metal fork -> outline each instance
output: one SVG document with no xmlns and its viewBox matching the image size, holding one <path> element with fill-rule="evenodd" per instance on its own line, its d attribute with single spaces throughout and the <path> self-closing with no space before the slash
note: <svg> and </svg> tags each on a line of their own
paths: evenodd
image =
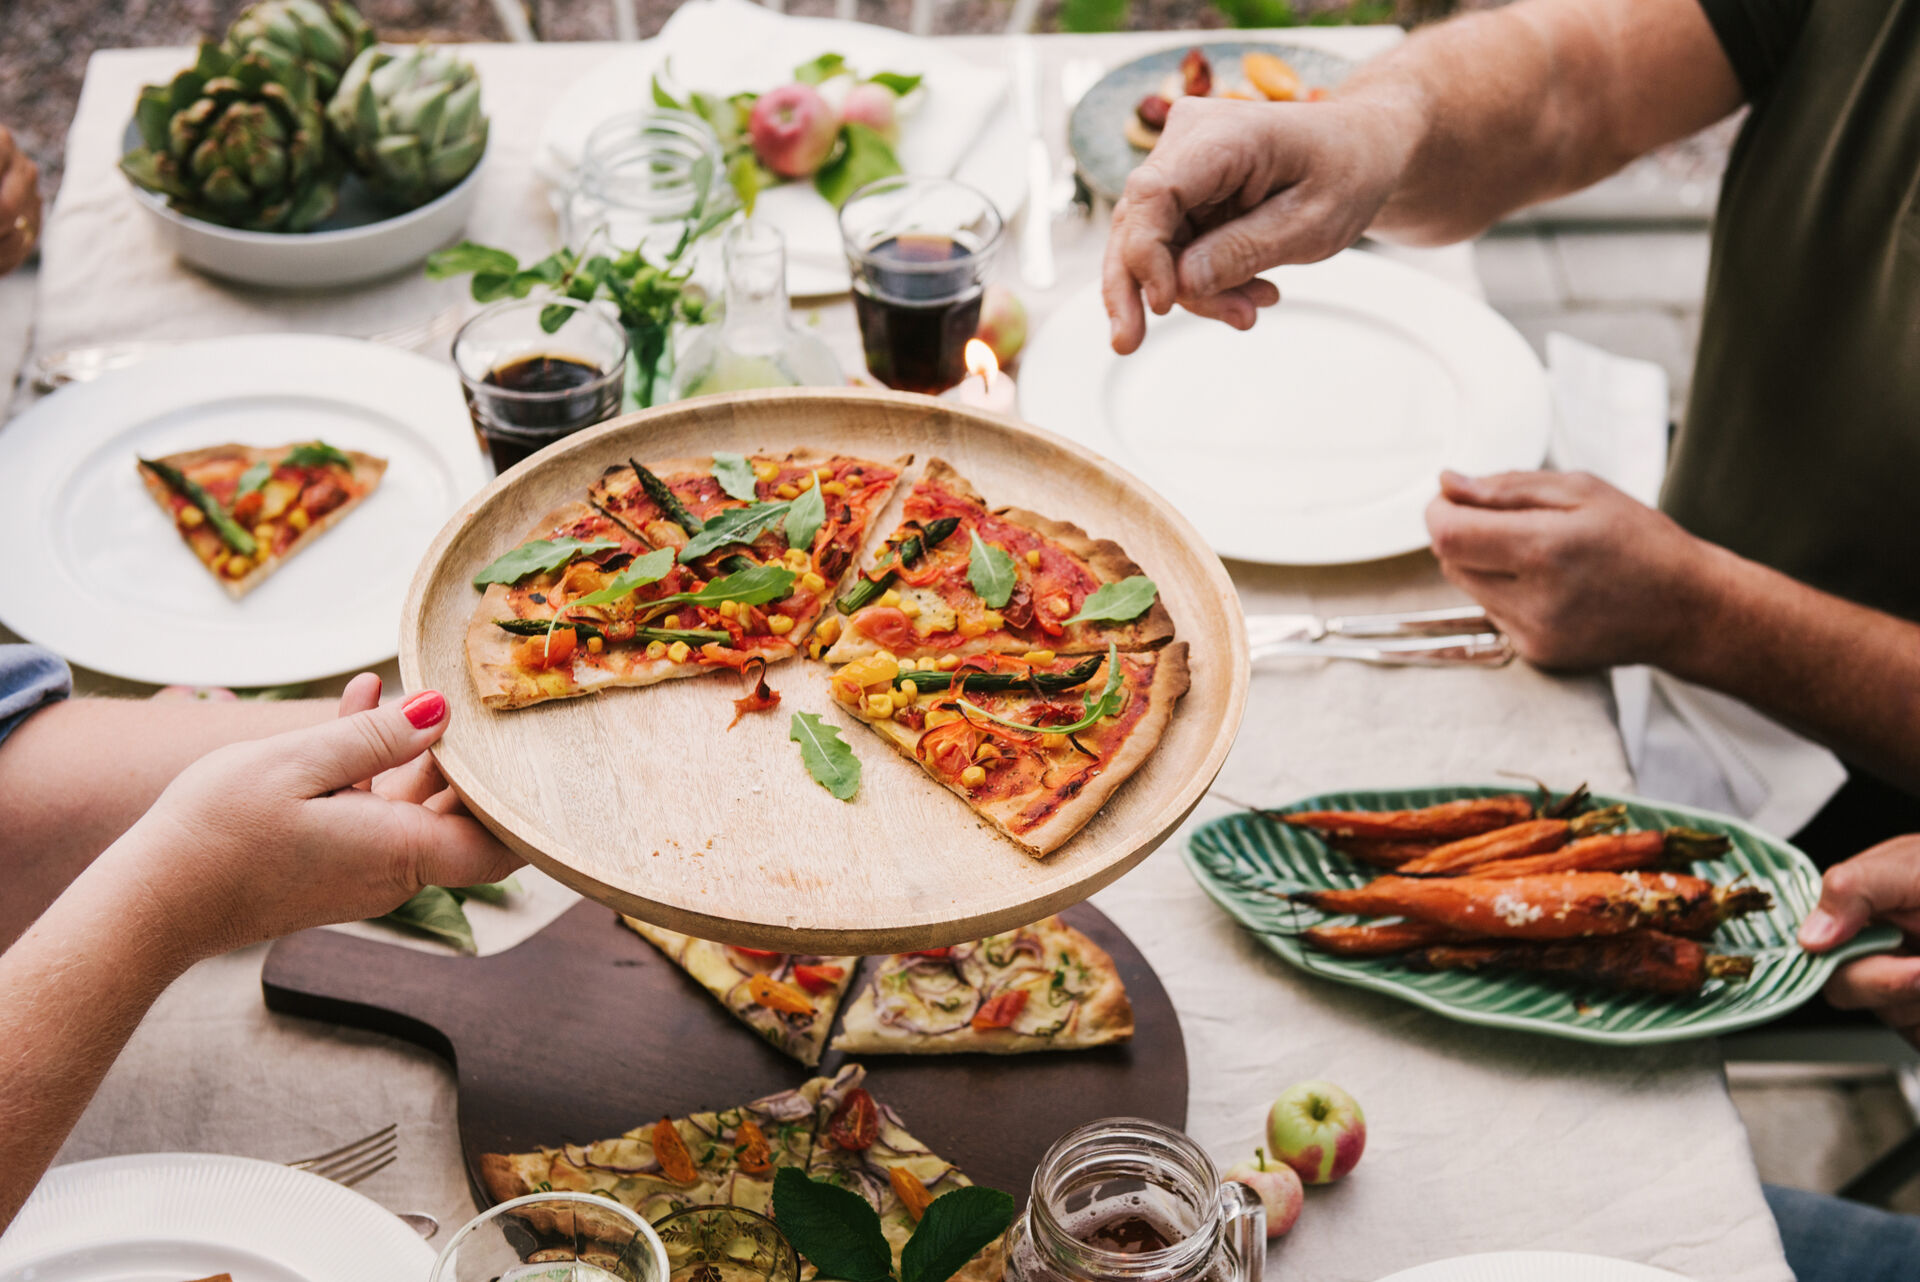
<svg viewBox="0 0 1920 1282">
<path fill-rule="evenodd" d="M 351 1187 L 394 1162 L 397 1157 L 397 1123 L 389 1125 L 360 1139 L 327 1152 L 284 1164 L 292 1168 L 306 1171 Z M 397 1217 L 427 1240 L 432 1240 L 440 1227 L 436 1217 L 423 1213 L 397 1213 Z"/>
</svg>

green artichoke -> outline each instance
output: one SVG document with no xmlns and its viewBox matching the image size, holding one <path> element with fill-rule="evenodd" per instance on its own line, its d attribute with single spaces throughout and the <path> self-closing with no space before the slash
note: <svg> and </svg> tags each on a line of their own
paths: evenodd
<svg viewBox="0 0 1920 1282">
<path fill-rule="evenodd" d="M 334 211 L 337 199 L 338 162 L 329 148 L 323 112 L 305 66 L 295 63 L 281 76 L 257 55 L 238 57 L 211 43 L 202 43 L 196 63 L 167 85 L 144 87 L 136 105 L 135 120 L 144 145 L 122 156 L 121 169 L 136 185 L 166 196 L 178 212 L 212 222 L 250 230 L 305 231 Z"/>
<path fill-rule="evenodd" d="M 479 80 L 473 66 L 446 51 L 423 45 L 397 56 L 375 47 L 362 52 L 348 68 L 326 114 L 352 165 L 378 195 L 405 210 L 419 206 L 457 185 L 478 163 L 487 145 L 488 121 L 481 111 Z"/>
<path fill-rule="evenodd" d="M 334 0 L 328 9 L 313 0 L 261 0 L 245 9 L 229 28 L 222 48 L 235 57 L 256 54 L 282 79 L 291 65 L 304 63 L 314 79 L 317 97 L 323 102 L 331 98 L 342 74 L 358 54 L 375 44 L 375 33 L 358 12 L 344 0 Z"/>
</svg>

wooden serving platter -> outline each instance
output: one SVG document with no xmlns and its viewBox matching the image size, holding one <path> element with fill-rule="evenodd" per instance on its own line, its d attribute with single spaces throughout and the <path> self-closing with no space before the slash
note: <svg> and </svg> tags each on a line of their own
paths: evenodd
<svg viewBox="0 0 1920 1282">
<path fill-rule="evenodd" d="M 447 1058 L 457 1070 L 461 1144 L 478 1205 L 489 1201 L 475 1177 L 476 1155 L 608 1138 L 654 1119 L 748 1102 L 836 1069 L 846 1058 L 831 1050 L 815 1071 L 775 1051 L 602 905 L 582 903 L 512 950 L 479 958 L 439 956 L 328 930 L 310 930 L 275 944 L 262 974 L 269 1009 L 393 1035 Z M 1011 1056 L 862 1056 L 875 1097 L 897 1109 L 911 1133 L 977 1181 L 1025 1197 L 1035 1167 L 1052 1141 L 1071 1127 L 1108 1115 L 1142 1116 L 1182 1129 L 1186 1119 L 1187 1069 L 1183 1039 L 1171 1001 L 1149 965 L 1118 927 L 1088 904 L 1063 915 L 1113 956 L 1133 1004 L 1137 1030 L 1131 1043 L 1091 1050 Z"/>
<path fill-rule="evenodd" d="M 452 726 L 435 750 L 441 769 L 471 811 L 523 856 L 582 894 L 677 931 L 740 945 L 804 953 L 875 954 L 941 946 L 1024 925 L 1092 895 L 1158 847 L 1185 818 L 1217 774 L 1239 725 L 1250 680 L 1244 619 L 1224 567 L 1189 523 L 1136 478 L 1088 450 L 1036 429 L 925 397 L 858 390 L 794 389 L 703 398 L 618 419 L 564 440 L 507 472 L 468 503 L 436 539 L 412 582 L 401 625 L 400 666 L 406 689 L 439 688 L 452 704 Z M 894 527 L 901 499 L 927 458 L 948 459 L 995 504 L 1021 505 L 1118 541 L 1154 580 L 1190 654 L 1192 682 L 1154 756 L 1077 836 L 1042 862 L 1030 858 L 829 699 L 823 665 L 796 659 L 768 672 L 784 699 L 775 714 L 746 717 L 729 733 L 737 678 L 723 673 L 495 713 L 479 704 L 466 667 L 464 637 L 476 599 L 470 576 L 523 538 L 535 521 L 621 461 L 791 450 L 802 445 L 880 460 L 916 456 L 876 532 Z M 841 803 L 811 780 L 787 731 L 794 710 L 818 713 L 839 726 L 864 767 L 859 795 Z"/>
</svg>

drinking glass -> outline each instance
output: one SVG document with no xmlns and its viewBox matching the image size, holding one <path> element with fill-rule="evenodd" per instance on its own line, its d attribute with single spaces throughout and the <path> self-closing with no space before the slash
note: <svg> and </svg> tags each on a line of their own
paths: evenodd
<svg viewBox="0 0 1920 1282">
<path fill-rule="evenodd" d="M 456 335 L 451 350 L 475 428 L 497 471 L 501 473 L 552 442 L 613 416 L 620 408 L 628 358 L 628 342 L 622 326 L 596 306 L 570 299 L 530 298 L 497 303 L 471 318 Z M 556 315 L 564 318 L 556 328 L 542 322 Z"/>
<path fill-rule="evenodd" d="M 726 177 L 722 147 L 712 128 L 696 114 L 669 109 L 622 112 L 594 128 L 583 149 L 577 185 L 569 195 L 563 213 L 565 241 L 579 250 L 599 231 L 618 249 L 642 249 L 655 261 L 672 253 L 694 219 L 738 205 L 738 199 Z"/>
<path fill-rule="evenodd" d="M 666 1251 L 654 1229 L 635 1212 L 602 1196 L 579 1192 L 536 1193 L 500 1203 L 468 1223 L 453 1236 L 435 1264 L 429 1282 L 670 1282 Z"/>
<path fill-rule="evenodd" d="M 662 1218 L 655 1227 L 665 1247 L 673 1282 L 798 1282 L 800 1268 L 797 1253 L 773 1221 L 763 1215 L 733 1206 L 692 1207 Z"/>
<path fill-rule="evenodd" d="M 938 394 L 965 378 L 964 346 L 977 331 L 985 279 L 1001 237 L 1004 222 L 990 199 L 971 187 L 948 179 L 896 176 L 860 187 L 843 205 L 839 222 L 853 282 L 853 297 L 869 371 L 885 385 L 900 390 Z"/>
</svg>

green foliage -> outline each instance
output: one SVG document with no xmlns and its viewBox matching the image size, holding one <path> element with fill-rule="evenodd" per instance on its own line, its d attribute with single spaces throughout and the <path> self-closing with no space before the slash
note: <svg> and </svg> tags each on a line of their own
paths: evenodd
<svg viewBox="0 0 1920 1282">
<path fill-rule="evenodd" d="M 803 761 L 813 779 L 839 800 L 848 801 L 857 793 L 861 775 L 860 763 L 836 726 L 825 723 L 818 714 L 795 712 L 791 718 L 789 739 L 799 744 Z M 859 1278 L 849 1273 L 827 1273 L 827 1263 L 814 1258 L 826 1276 L 847 1278 L 859 1282 Z M 781 1211 L 781 1224 L 792 1235 L 785 1212 Z M 855 1195 L 870 1216 L 873 1210 Z M 887 1277 L 883 1264 L 879 1277 Z M 876 1216 L 874 1223 L 876 1234 L 879 1226 Z M 796 1247 L 800 1239 L 794 1236 Z"/>
<path fill-rule="evenodd" d="M 893 1282 L 891 1251 L 874 1208 L 862 1195 L 787 1167 L 777 1172 L 773 1196 L 774 1214 L 782 1230 L 800 1254 L 817 1269 L 819 1277 L 844 1282 Z M 1016 1210 L 1013 1197 L 1001 1191 L 976 1185 L 954 1189 L 931 1201 L 902 1251 L 900 1282 L 945 1282 L 1009 1228 Z"/>
</svg>

